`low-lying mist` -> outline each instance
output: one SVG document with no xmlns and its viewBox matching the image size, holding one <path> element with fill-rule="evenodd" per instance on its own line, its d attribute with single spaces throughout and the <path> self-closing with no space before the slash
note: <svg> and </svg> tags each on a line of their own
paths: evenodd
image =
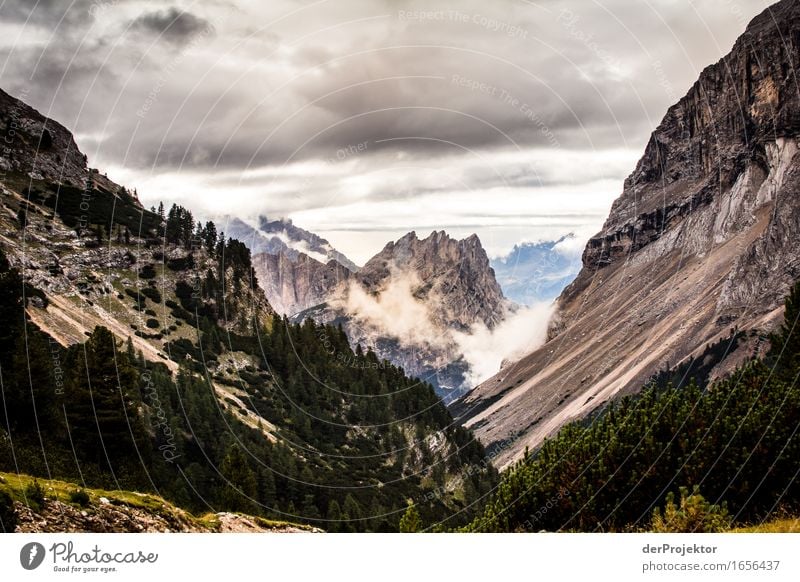
<svg viewBox="0 0 800 582">
<path fill-rule="evenodd" d="M 467 382 L 470 388 L 484 381 L 499 371 L 503 363 L 519 359 L 545 342 L 549 323 L 555 311 L 554 303 L 541 303 L 528 307 L 509 307 L 502 320 L 491 328 L 482 321 L 475 322 L 466 332 L 447 322 L 447 298 L 429 295 L 420 299 L 418 291 L 423 285 L 416 273 L 395 268 L 377 292 L 368 291 L 359 282 L 351 281 L 336 303 L 338 308 L 346 311 L 354 323 L 358 324 L 367 335 L 396 338 L 403 346 L 433 349 L 445 354 L 452 361 L 463 359 L 469 367 Z"/>
<path fill-rule="evenodd" d="M 540 303 L 532 306 L 519 308 L 516 312 L 509 311 L 506 317 L 491 330 L 483 323 L 475 323 L 468 333 L 453 331 L 452 335 L 464 360 L 469 364 L 469 384 L 473 387 L 488 379 L 499 371 L 503 363 L 517 360 L 545 343 L 549 323 L 555 311 L 555 303 Z"/>
</svg>

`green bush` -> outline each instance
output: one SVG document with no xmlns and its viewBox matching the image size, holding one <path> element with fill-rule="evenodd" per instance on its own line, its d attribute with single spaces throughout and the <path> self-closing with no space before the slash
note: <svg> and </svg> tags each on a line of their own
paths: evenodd
<svg viewBox="0 0 800 582">
<path fill-rule="evenodd" d="M 707 501 L 699 492 L 699 488 L 695 486 L 692 493 L 688 494 L 688 489 L 684 487 L 680 488 L 680 500 L 678 504 L 675 503 L 674 494 L 668 494 L 663 512 L 658 509 L 654 510 L 650 529 L 656 533 L 716 533 L 730 530 L 732 521 L 725 504 L 715 505 Z"/>
<path fill-rule="evenodd" d="M 160 322 L 156 319 L 151 318 L 146 321 L 146 325 L 147 327 L 152 329 L 156 329 L 160 327 Z"/>
<path fill-rule="evenodd" d="M 37 480 L 35 480 L 24 488 L 24 496 L 27 503 L 31 508 L 37 511 L 41 509 L 45 501 L 45 493 L 44 489 Z"/>
<path fill-rule="evenodd" d="M 10 495 L 4 491 L 0 491 L 0 533 L 11 533 L 16 529 L 17 521 L 16 510 L 15 512 L 13 501 Z"/>
<path fill-rule="evenodd" d="M 400 521 L 399 526 L 399 531 L 402 533 L 418 533 L 422 528 L 420 516 L 413 503 L 409 501 L 407 509 Z"/>
<path fill-rule="evenodd" d="M 132 298 L 137 304 L 133 307 L 141 311 L 145 309 L 146 299 L 144 294 L 134 289 L 126 289 L 125 292 L 128 296 Z"/>
<path fill-rule="evenodd" d="M 153 279 L 157 276 L 156 269 L 155 271 L 154 265 L 150 264 L 146 264 L 140 269 L 139 273 L 139 277 L 146 280 Z"/>
<path fill-rule="evenodd" d="M 141 293 L 152 300 L 155 303 L 160 304 L 162 301 L 162 296 L 160 292 L 157 288 L 148 286 L 142 289 Z"/>
<path fill-rule="evenodd" d="M 90 498 L 88 494 L 85 490 L 81 489 L 80 490 L 76 490 L 70 493 L 70 501 L 82 507 L 87 507 L 90 502 Z"/>
<path fill-rule="evenodd" d="M 168 259 L 166 264 L 167 268 L 173 271 L 185 271 L 194 268 L 195 264 L 193 255 L 190 254 L 185 257 L 183 257 L 172 259 Z"/>
</svg>

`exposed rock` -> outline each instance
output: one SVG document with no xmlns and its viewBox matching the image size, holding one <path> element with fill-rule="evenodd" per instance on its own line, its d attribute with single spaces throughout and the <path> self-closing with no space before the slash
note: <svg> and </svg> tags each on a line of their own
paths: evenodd
<svg viewBox="0 0 800 582">
<path fill-rule="evenodd" d="M 33 178 L 43 177 L 56 182 L 62 182 L 78 187 L 82 187 L 89 175 L 85 157 L 79 150 L 70 132 L 55 121 L 46 118 L 33 108 L 0 90 L 1 131 L 6 137 L 0 163 L 5 171 L 15 171 Z"/>
<path fill-rule="evenodd" d="M 436 307 L 432 312 L 437 323 L 465 331 L 472 325 L 479 321 L 492 328 L 503 318 L 507 304 L 486 254 L 477 235 L 473 235 L 463 240 L 452 239 L 445 231 L 437 231 L 420 241 L 413 231 L 395 242 L 390 242 L 358 272 L 357 278 L 363 287 L 373 293 L 380 293 L 397 273 L 412 274 L 419 279 L 421 286 L 415 290 L 414 295 L 418 300 L 435 303 Z"/>
<path fill-rule="evenodd" d="M 139 507 L 117 501 L 113 502 L 104 497 L 98 500 L 100 504 L 94 504 L 84 509 L 58 500 L 47 500 L 37 512 L 20 502 L 14 503 L 18 521 L 16 532 L 21 533 L 201 533 L 209 532 L 224 533 L 259 533 L 263 532 L 284 533 L 320 532 L 320 529 L 283 524 L 276 524 L 247 515 L 228 513 L 218 513 L 199 519 L 164 501 L 158 508 Z"/>
<path fill-rule="evenodd" d="M 334 290 L 350 278 L 352 272 L 334 259 L 324 264 L 302 253 L 294 257 L 284 252 L 280 252 L 276 254 L 262 253 L 253 257 L 253 263 L 259 283 L 272 305 L 278 312 L 291 316 L 326 301 Z"/>
<path fill-rule="evenodd" d="M 729 334 L 731 328 L 768 330 L 781 314 L 782 299 L 800 272 L 800 198 L 800 158 L 797 151 L 800 132 L 800 93 L 795 73 L 800 69 L 800 2 L 783 0 L 754 19 L 727 57 L 705 69 L 688 94 L 670 109 L 649 140 L 644 155 L 628 179 L 603 228 L 585 247 L 582 272 L 559 298 L 560 317 L 552 324 L 548 343 L 479 387 L 459 404 L 463 417 L 485 443 L 513 441 L 495 460 L 502 467 L 519 458 L 526 447 L 534 448 L 566 422 L 579 418 L 619 394 L 638 390 L 654 372 L 677 363 Z"/>
<path fill-rule="evenodd" d="M 357 271 L 359 267 L 330 244 L 327 240 L 316 234 L 298 227 L 290 219 L 280 219 L 272 220 L 264 216 L 260 216 L 257 223 L 250 223 L 238 218 L 227 216 L 216 220 L 218 229 L 225 231 L 227 235 L 242 241 L 250 248 L 253 254 L 265 253 L 274 255 L 283 254 L 292 260 L 297 260 L 300 254 L 305 254 L 323 264 L 334 260 L 351 271 Z"/>
<path fill-rule="evenodd" d="M 146 211 L 135 196 L 95 171 L 87 168 L 85 156 L 78 150 L 71 133 L 61 125 L 0 90 L 0 134 L 5 130 L 4 148 L 0 148 L 0 166 L 6 168 L 0 188 L 0 242 L 11 263 L 20 269 L 26 282 L 43 293 L 47 298 L 30 297 L 27 306 L 32 321 L 57 341 L 65 345 L 85 341 L 86 334 L 100 324 L 122 339 L 131 338 L 135 347 L 149 360 L 166 363 L 174 371 L 178 364 L 169 360 L 166 345 L 173 340 L 171 328 L 182 324 L 165 302 L 176 300 L 176 286 L 179 281 L 195 289 L 210 270 L 217 274 L 217 261 L 201 247 L 193 251 L 159 240 L 154 232 L 130 233 L 124 245 L 119 231 L 112 238 L 108 232 L 98 241 L 96 235 L 63 221 L 62 209 L 45 204 L 46 198 L 30 196 L 32 189 L 49 196 L 75 185 L 93 204 L 105 203 L 121 216 L 129 213 L 137 217 Z M 234 281 L 233 268 L 225 270 L 223 319 L 218 322 L 233 333 L 250 333 L 255 321 L 268 326 L 274 311 L 260 289 L 252 289 L 242 277 Z M 128 292 L 150 286 L 164 298 L 159 301 L 148 300 L 149 315 L 135 308 Z M 165 266 L 158 277 L 148 281 L 139 277 L 138 270 L 144 264 Z M 145 320 L 154 314 L 162 327 L 145 334 Z M 37 172 L 45 182 L 32 184 L 28 176 Z M 174 266 L 182 263 L 192 266 L 185 268 Z M 19 215 L 25 215 L 23 228 Z"/>
<path fill-rule="evenodd" d="M 24 102 L 13 97 L 0 89 L 0 135 L 4 136 L 0 156 L 0 170 L 6 173 L 18 173 L 34 180 L 46 180 L 53 183 L 69 185 L 80 188 L 85 188 L 87 183 L 100 190 L 116 194 L 121 188 L 106 177 L 87 167 L 87 158 L 78 148 L 70 131 L 54 120 L 47 118 Z"/>
<path fill-rule="evenodd" d="M 373 349 L 379 357 L 404 368 L 409 374 L 430 382 L 449 400 L 467 388 L 466 381 L 467 365 L 461 358 L 451 332 L 468 332 L 473 325 L 480 324 L 490 329 L 503 319 L 512 306 L 504 297 L 479 238 L 475 234 L 459 242 L 440 230 L 420 240 L 414 231 L 387 245 L 361 269 L 331 293 L 324 304 L 300 313 L 297 319 L 308 317 L 327 323 L 342 324 L 352 343 Z"/>
</svg>

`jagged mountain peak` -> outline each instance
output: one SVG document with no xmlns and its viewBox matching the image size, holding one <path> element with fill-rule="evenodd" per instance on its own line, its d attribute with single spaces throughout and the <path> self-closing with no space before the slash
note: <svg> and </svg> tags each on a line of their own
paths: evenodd
<svg viewBox="0 0 800 582">
<path fill-rule="evenodd" d="M 33 181 L 44 181 L 54 184 L 61 184 L 80 189 L 93 189 L 115 195 L 122 195 L 140 206 L 138 199 L 95 169 L 89 168 L 87 156 L 80 151 L 71 132 L 62 124 L 45 116 L 30 105 L 0 89 L 0 129 L 5 137 L 0 152 L 0 172 L 24 177 Z M 22 94 L 23 99 L 28 95 Z"/>
<path fill-rule="evenodd" d="M 83 185 L 89 176 L 86 157 L 78 148 L 71 133 L 63 125 L 45 117 L 37 110 L 0 89 L 0 108 L 4 133 L 8 137 L 4 144 L 4 151 L 0 160 L 0 169 L 7 171 L 16 171 L 34 179 L 45 179 L 78 187 Z"/>
<path fill-rule="evenodd" d="M 247 244 L 253 254 L 266 253 L 276 255 L 280 254 L 292 261 L 296 261 L 301 253 L 323 264 L 328 264 L 332 259 L 350 271 L 357 271 L 360 267 L 332 246 L 330 242 L 318 235 L 295 225 L 291 219 L 283 218 L 271 219 L 264 215 L 260 215 L 255 222 L 232 216 L 223 216 L 216 220 L 218 227 Z"/>
<path fill-rule="evenodd" d="M 520 305 L 533 305 L 554 300 L 562 291 L 576 277 L 582 266 L 579 254 L 574 246 L 578 239 L 572 232 L 553 241 L 524 242 L 516 244 L 507 255 L 494 258 L 491 262 L 496 274 L 497 279 L 507 297 Z"/>
<path fill-rule="evenodd" d="M 479 320 L 491 328 L 502 318 L 508 306 L 486 253 L 476 234 L 457 241 L 443 230 L 432 232 L 426 239 L 419 239 L 413 231 L 393 243 L 387 244 L 382 251 L 369 260 L 357 275 L 357 279 L 366 289 L 379 290 L 393 279 L 412 276 L 422 282 L 425 296 L 439 296 L 448 298 L 443 302 L 444 313 L 441 319 L 447 325 L 455 325 L 467 328 Z"/>
<path fill-rule="evenodd" d="M 320 304 L 297 314 L 296 320 L 310 317 L 322 322 L 341 324 L 353 343 L 372 348 L 378 356 L 403 367 L 410 373 L 433 383 L 447 400 L 467 388 L 469 367 L 457 345 L 457 338 L 478 329 L 492 329 L 508 315 L 513 306 L 504 296 L 478 237 L 473 235 L 459 241 L 440 229 L 421 239 L 414 230 L 389 243 L 356 273 L 347 275 L 333 272 L 323 273 L 333 286 Z M 306 271 L 300 278 L 320 280 L 320 275 Z"/>
</svg>

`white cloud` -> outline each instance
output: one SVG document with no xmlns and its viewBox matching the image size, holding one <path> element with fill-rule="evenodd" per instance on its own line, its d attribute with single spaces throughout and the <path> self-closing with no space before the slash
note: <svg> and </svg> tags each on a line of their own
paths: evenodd
<svg viewBox="0 0 800 582">
<path fill-rule="evenodd" d="M 197 213 L 292 216 L 301 227 L 320 233 L 361 263 L 390 238 L 412 229 L 445 229 L 458 235 L 477 231 L 491 254 L 501 254 L 521 240 L 553 239 L 568 232 L 595 232 L 649 136 L 669 105 L 689 88 L 701 69 L 726 53 L 749 19 L 770 3 L 765 0 L 633 3 L 628 0 L 541 2 L 446 0 L 434 8 L 487 17 L 517 28 L 518 34 L 452 18 L 422 21 L 399 17 L 398 10 L 430 10 L 425 0 L 319 3 L 241 0 L 176 3 L 182 9 L 211 24 L 215 32 L 183 47 L 141 34 L 131 24 L 143 15 L 165 8 L 154 0 L 39 2 L 7 0 L 0 5 L 4 89 L 14 93 L 26 88 L 33 105 L 73 129 L 91 164 L 138 191 L 146 204 L 179 202 Z M 144 119 L 135 114 L 157 88 L 157 94 Z M 366 150 L 352 153 L 353 145 L 367 143 Z M 453 83 L 454 74 L 471 83 Z"/>
<path fill-rule="evenodd" d="M 543 303 L 507 312 L 505 318 L 491 330 L 481 322 L 474 324 L 467 333 L 444 326 L 435 312 L 442 298 L 428 297 L 426 302 L 415 297 L 415 292 L 422 285 L 416 274 L 393 266 L 389 277 L 378 293 L 368 293 L 361 285 L 351 281 L 345 293 L 334 305 L 347 311 L 358 324 L 383 336 L 397 338 L 404 346 L 436 348 L 449 355 L 451 362 L 462 357 L 469 367 L 467 380 L 470 385 L 475 386 L 498 372 L 503 362 L 517 359 L 544 343 L 549 322 L 554 313 L 555 305 Z"/>
<path fill-rule="evenodd" d="M 545 343 L 549 323 L 555 312 L 554 304 L 541 303 L 528 307 L 521 308 L 515 313 L 511 313 L 493 329 L 488 329 L 484 324 L 477 324 L 467 333 L 453 332 L 453 336 L 461 353 L 470 366 L 469 380 L 472 385 L 477 385 L 497 373 L 504 362 L 515 361 Z"/>
<path fill-rule="evenodd" d="M 414 291 L 422 285 L 414 272 L 402 272 L 394 268 L 385 285 L 378 294 L 370 294 L 359 284 L 351 281 L 342 300 L 334 303 L 346 311 L 360 324 L 377 330 L 383 335 L 396 338 L 405 345 L 416 346 L 436 346 L 448 349 L 452 343 L 446 330 L 436 324 L 431 309 L 432 304 L 421 301 L 414 297 Z"/>
</svg>

